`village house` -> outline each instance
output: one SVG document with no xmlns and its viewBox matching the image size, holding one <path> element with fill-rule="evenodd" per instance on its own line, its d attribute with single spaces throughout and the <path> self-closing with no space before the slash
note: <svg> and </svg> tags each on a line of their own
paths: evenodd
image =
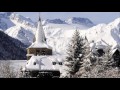
<svg viewBox="0 0 120 90">
<path fill-rule="evenodd" d="M 110 51 L 111 59 L 113 59 L 115 62 L 115 66 L 120 67 L 120 47 L 117 43 L 117 45 L 113 46 L 111 52 Z"/>
<path fill-rule="evenodd" d="M 103 56 L 111 47 L 110 45 L 105 42 L 105 41 L 101 39 L 101 40 L 96 41 L 98 42 L 92 42 L 90 45 L 91 51 L 93 54 L 94 55 L 98 56 L 99 57 Z"/>
</svg>

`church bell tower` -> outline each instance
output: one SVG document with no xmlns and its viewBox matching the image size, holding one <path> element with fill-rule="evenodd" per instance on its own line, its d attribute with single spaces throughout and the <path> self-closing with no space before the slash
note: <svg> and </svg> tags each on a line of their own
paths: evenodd
<svg viewBox="0 0 120 90">
<path fill-rule="evenodd" d="M 34 42 L 33 41 L 32 45 L 27 48 L 27 60 L 28 60 L 33 56 L 41 56 L 48 55 L 52 55 L 52 48 L 48 45 L 47 44 L 44 32 L 41 19 L 41 18 L 39 13 L 38 25 L 36 31 Z"/>
</svg>

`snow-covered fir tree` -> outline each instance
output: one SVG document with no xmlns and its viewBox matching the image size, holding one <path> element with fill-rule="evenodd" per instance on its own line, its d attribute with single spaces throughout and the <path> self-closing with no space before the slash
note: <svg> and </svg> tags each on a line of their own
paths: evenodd
<svg viewBox="0 0 120 90">
<path fill-rule="evenodd" d="M 86 36 L 85 35 L 84 42 L 84 47 L 83 45 L 84 51 L 83 49 L 84 54 L 82 67 L 81 67 L 74 77 L 78 78 L 82 77 L 80 76 L 86 72 L 90 71 L 91 61 L 90 60 L 92 53 L 90 50 L 90 46 Z"/>
<path fill-rule="evenodd" d="M 67 72 L 69 73 L 66 75 L 70 75 L 67 77 L 75 77 L 73 76 L 77 73 L 76 72 L 80 71 L 79 70 L 82 66 L 84 58 L 86 54 L 85 55 L 86 51 L 85 48 L 87 47 L 85 46 L 86 44 L 85 45 L 86 42 L 84 38 L 80 36 L 80 34 L 78 30 L 77 29 L 74 33 L 70 43 L 68 46 L 67 52 L 68 56 L 66 58 L 66 63 L 67 61 L 66 65 L 68 68 Z"/>
<path fill-rule="evenodd" d="M 84 68 L 80 69 L 78 74 L 80 78 L 86 78 L 84 77 L 91 78 L 101 78 L 116 77 L 120 77 L 119 70 L 116 68 L 112 66 L 114 62 L 115 61 L 111 60 L 110 50 L 109 50 L 105 52 L 105 54 L 101 57 L 94 56 L 94 60 L 96 61 L 92 62 L 91 62 L 90 66 L 88 62 L 88 65 L 86 66 L 88 66 L 86 70 L 85 66 L 86 67 L 85 65 Z"/>
</svg>

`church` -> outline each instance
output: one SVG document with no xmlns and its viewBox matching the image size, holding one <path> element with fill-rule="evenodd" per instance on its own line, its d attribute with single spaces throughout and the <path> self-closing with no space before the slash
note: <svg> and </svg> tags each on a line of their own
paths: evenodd
<svg viewBox="0 0 120 90">
<path fill-rule="evenodd" d="M 46 41 L 44 32 L 40 16 L 39 17 L 38 24 L 36 32 L 34 41 L 33 41 L 32 45 L 27 48 L 27 62 L 25 66 L 25 67 L 21 70 L 27 74 L 24 75 L 29 75 L 33 77 L 38 77 L 36 76 L 43 77 L 43 75 L 47 77 L 60 77 L 60 75 L 61 75 L 63 71 L 62 72 L 63 68 L 62 70 L 63 66 L 63 61 L 65 60 L 65 56 L 57 55 L 53 55 L 53 53 L 52 48 L 48 45 Z"/>
<path fill-rule="evenodd" d="M 44 31 L 42 25 L 41 19 L 39 15 L 39 17 L 38 24 L 35 37 L 34 41 L 31 46 L 30 45 L 27 49 L 27 60 L 28 60 L 33 56 L 47 55 L 52 55 L 52 48 L 48 45 L 47 45 L 45 36 Z"/>
</svg>

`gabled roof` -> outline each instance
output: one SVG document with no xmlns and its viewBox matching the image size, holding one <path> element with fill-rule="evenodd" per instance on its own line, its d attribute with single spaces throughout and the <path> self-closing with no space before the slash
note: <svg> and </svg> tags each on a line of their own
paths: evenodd
<svg viewBox="0 0 120 90">
<path fill-rule="evenodd" d="M 113 49 L 110 54 L 112 55 L 116 52 L 117 48 L 115 49 Z"/>
<path fill-rule="evenodd" d="M 38 71 L 43 70 L 61 70 L 62 66 L 63 65 L 59 65 L 59 62 L 63 62 L 61 63 L 65 62 L 63 61 L 65 57 L 66 56 L 60 56 L 62 55 L 56 56 L 58 55 L 55 55 L 51 56 L 32 56 L 28 62 L 27 62 L 26 66 L 26 70 L 40 70 Z M 53 65 L 53 62 L 56 62 L 56 65 Z"/>
<path fill-rule="evenodd" d="M 113 49 L 112 47 L 110 54 L 113 55 L 116 51 L 116 50 L 120 51 L 120 48 L 117 44 L 116 47 L 115 45 Z"/>
</svg>

